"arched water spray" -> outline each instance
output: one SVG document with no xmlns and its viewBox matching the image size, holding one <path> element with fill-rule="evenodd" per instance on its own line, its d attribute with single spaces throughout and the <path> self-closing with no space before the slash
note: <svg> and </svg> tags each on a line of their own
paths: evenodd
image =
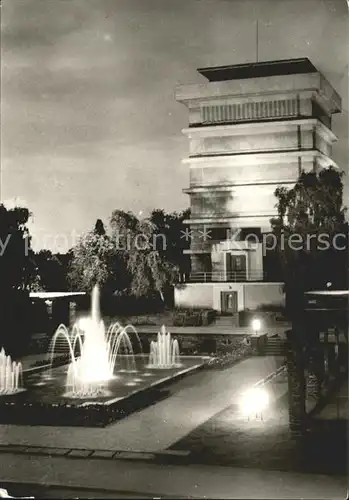
<svg viewBox="0 0 349 500">
<path fill-rule="evenodd" d="M 118 360 L 126 365 L 124 371 L 132 373 L 137 372 L 132 342 L 130 337 L 131 331 L 140 348 L 141 358 L 144 362 L 141 340 L 135 328 L 129 324 L 124 328 L 117 322 L 109 326 L 107 330 L 101 318 L 99 303 L 99 291 L 97 287 L 92 290 L 91 313 L 89 317 L 80 318 L 73 326 L 70 333 L 64 325 L 60 325 L 53 337 L 50 352 L 51 370 L 58 338 L 62 337 L 67 343 L 70 362 L 67 372 L 66 384 L 67 394 L 72 397 L 94 397 L 104 393 L 108 386 L 108 381 L 114 377 L 114 371 Z M 172 340 L 170 335 L 163 326 L 159 333 L 157 342 L 151 342 L 150 363 L 151 368 L 168 368 L 180 366 L 179 359 L 179 348 L 177 340 Z M 77 352 L 78 345 L 80 353 Z"/>
<path fill-rule="evenodd" d="M 130 330 L 133 332 L 137 340 L 140 350 L 141 353 L 143 353 L 143 350 L 141 341 L 138 333 L 135 327 L 131 324 L 127 324 L 124 328 L 125 332 L 127 332 Z"/>
<path fill-rule="evenodd" d="M 125 348 L 124 349 L 126 356 L 127 371 L 136 372 L 136 368 L 133 350 L 132 344 L 130 339 L 128 335 L 124 329 L 119 332 L 119 334 L 114 337 L 112 344 L 111 342 L 110 355 L 110 360 L 111 366 L 115 367 L 117 357 L 121 346 Z"/>
<path fill-rule="evenodd" d="M 67 341 L 66 342 L 68 347 L 70 358 L 71 360 L 75 360 L 74 351 L 72 345 L 71 339 L 69 335 L 69 333 L 65 325 L 61 324 L 60 324 L 57 329 L 52 339 L 51 344 L 49 351 L 50 367 L 50 376 L 52 376 L 52 370 L 53 362 L 57 340 L 59 337 L 63 337 L 63 339 Z"/>
<path fill-rule="evenodd" d="M 123 329 L 122 325 L 119 323 L 117 322 L 110 325 L 107 332 L 107 343 L 110 344 L 111 340 L 120 333 Z"/>
<path fill-rule="evenodd" d="M 57 341 L 61 336 L 67 344 L 70 361 L 67 372 L 66 384 L 67 392 L 74 397 L 94 397 L 105 391 L 109 380 L 113 378 L 116 361 L 118 356 L 122 352 L 126 365 L 125 372 L 137 372 L 133 350 L 132 343 L 126 330 L 118 323 L 111 324 L 107 331 L 100 315 L 99 296 L 98 286 L 93 288 L 91 302 L 91 313 L 90 317 L 80 318 L 73 326 L 70 333 L 64 325 L 60 325 L 53 337 L 50 350 L 50 360 L 51 372 Z M 139 336 L 131 324 L 126 327 L 133 330 L 139 343 Z M 80 352 L 76 352 L 78 347 Z"/>
</svg>

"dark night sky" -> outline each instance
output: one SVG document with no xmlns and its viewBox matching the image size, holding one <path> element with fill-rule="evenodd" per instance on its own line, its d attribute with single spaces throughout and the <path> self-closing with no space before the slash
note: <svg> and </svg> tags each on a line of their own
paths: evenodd
<svg viewBox="0 0 349 500">
<path fill-rule="evenodd" d="M 98 216 L 107 221 L 114 208 L 146 213 L 154 207 L 180 210 L 187 207 L 188 199 L 181 191 L 188 183 L 187 167 L 180 160 L 187 154 L 188 144 L 181 131 L 187 124 L 187 109 L 173 99 L 176 84 L 204 81 L 196 72 L 197 67 L 250 62 L 256 60 L 255 21 L 259 17 L 259 60 L 308 57 L 342 96 L 344 113 L 334 118 L 333 129 L 340 139 L 334 150 L 334 158 L 343 170 L 348 166 L 348 17 L 346 0 L 2 0 L 2 158 L 1 193 L 3 201 L 17 197 L 25 202 L 34 215 L 31 231 L 38 240 L 36 246 L 52 247 L 54 234 L 70 236 L 71 230 L 79 233 L 92 227 Z M 56 249 L 66 250 L 63 237 L 56 239 Z"/>
</svg>

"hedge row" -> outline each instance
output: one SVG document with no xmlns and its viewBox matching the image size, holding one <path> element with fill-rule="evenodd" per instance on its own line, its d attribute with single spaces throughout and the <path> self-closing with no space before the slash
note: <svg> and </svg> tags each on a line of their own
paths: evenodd
<svg viewBox="0 0 349 500">
<path fill-rule="evenodd" d="M 182 309 L 180 310 L 175 310 L 173 316 L 173 326 L 205 326 L 211 324 L 215 320 L 216 316 L 216 311 L 211 309 L 197 309 L 199 310 L 191 309 L 186 310 Z"/>
</svg>

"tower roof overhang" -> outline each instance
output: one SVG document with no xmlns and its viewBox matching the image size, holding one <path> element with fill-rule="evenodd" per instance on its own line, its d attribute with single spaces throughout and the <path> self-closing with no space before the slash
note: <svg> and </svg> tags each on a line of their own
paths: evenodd
<svg viewBox="0 0 349 500">
<path fill-rule="evenodd" d="M 197 71 L 211 82 L 245 79 L 273 76 L 310 73 L 316 73 L 317 69 L 308 58 L 298 58 L 296 59 L 287 59 L 248 63 L 212 67 L 200 68 Z"/>
</svg>

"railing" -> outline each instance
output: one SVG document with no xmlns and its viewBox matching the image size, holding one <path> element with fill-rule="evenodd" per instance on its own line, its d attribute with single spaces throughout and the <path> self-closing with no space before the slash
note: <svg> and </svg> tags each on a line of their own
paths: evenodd
<svg viewBox="0 0 349 500">
<path fill-rule="evenodd" d="M 184 281 L 189 282 L 243 282 L 248 281 L 261 282 L 265 281 L 278 282 L 283 280 L 277 279 L 274 277 L 270 277 L 265 273 L 261 269 L 256 271 L 249 272 L 241 271 L 235 271 L 219 272 L 221 271 L 213 272 L 193 272 L 185 277 Z"/>
</svg>

